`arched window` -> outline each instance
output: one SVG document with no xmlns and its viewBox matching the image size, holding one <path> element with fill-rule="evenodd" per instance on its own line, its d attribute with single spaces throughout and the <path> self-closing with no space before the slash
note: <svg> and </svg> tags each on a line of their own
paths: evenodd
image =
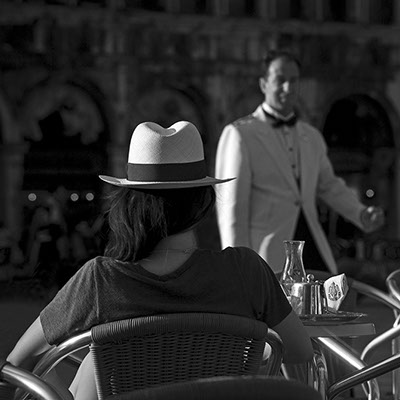
<svg viewBox="0 0 400 400">
<path fill-rule="evenodd" d="M 386 111 L 380 103 L 366 94 L 354 94 L 340 99 L 333 103 L 327 116 L 323 129 L 323 133 L 328 146 L 329 155 L 336 173 L 341 176 L 356 193 L 363 203 L 369 205 L 377 204 L 383 207 L 387 213 L 387 223 L 385 234 L 390 236 L 396 229 L 396 217 L 397 209 L 394 178 L 395 152 L 395 146 L 392 126 Z M 329 226 L 329 235 L 331 240 L 335 240 L 339 237 L 352 241 L 358 236 L 363 236 L 362 232 L 330 210 L 328 211 L 322 205 L 322 213 L 325 217 L 325 227 Z"/>
</svg>

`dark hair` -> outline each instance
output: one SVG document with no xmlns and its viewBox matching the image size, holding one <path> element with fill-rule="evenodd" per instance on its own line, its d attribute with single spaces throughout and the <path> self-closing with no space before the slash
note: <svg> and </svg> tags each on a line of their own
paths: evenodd
<svg viewBox="0 0 400 400">
<path fill-rule="evenodd" d="M 184 231 L 192 227 L 202 220 L 213 207 L 215 203 L 215 192 L 212 186 L 199 187 L 179 189 L 137 190 L 126 188 L 119 188 L 110 193 L 109 198 L 108 221 L 110 230 L 109 239 L 105 251 L 105 255 L 122 261 L 136 261 L 148 256 L 160 240 L 170 235 Z"/>
<path fill-rule="evenodd" d="M 268 76 L 270 64 L 275 60 L 281 58 L 291 61 L 297 64 L 298 68 L 301 69 L 301 64 L 299 59 L 293 54 L 288 51 L 284 50 L 270 50 L 265 53 L 263 58 L 262 61 L 262 76 L 266 77 Z"/>
</svg>

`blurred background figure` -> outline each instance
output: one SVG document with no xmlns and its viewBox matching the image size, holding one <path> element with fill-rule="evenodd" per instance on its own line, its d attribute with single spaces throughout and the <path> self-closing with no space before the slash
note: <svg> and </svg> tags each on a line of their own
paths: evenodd
<svg viewBox="0 0 400 400">
<path fill-rule="evenodd" d="M 0 281 L 8 281 L 16 277 L 23 275 L 23 267 L 24 257 L 17 240 L 10 230 L 0 223 Z"/>
<path fill-rule="evenodd" d="M 33 277 L 39 278 L 44 286 L 51 286 L 56 284 L 58 275 L 61 265 L 61 260 L 66 260 L 69 256 L 69 245 L 67 235 L 67 226 L 60 206 L 58 202 L 52 195 L 46 199 L 44 204 L 39 206 L 34 212 L 29 230 L 28 245 L 27 244 L 28 264 L 27 275 Z"/>
</svg>

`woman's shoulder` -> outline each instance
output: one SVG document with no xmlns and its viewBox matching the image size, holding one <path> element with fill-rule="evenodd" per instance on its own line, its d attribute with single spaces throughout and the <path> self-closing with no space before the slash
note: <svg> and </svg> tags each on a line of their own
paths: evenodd
<svg viewBox="0 0 400 400">
<path fill-rule="evenodd" d="M 111 258 L 103 256 L 98 256 L 88 260 L 79 268 L 75 274 L 75 276 L 83 276 L 100 274 L 104 274 L 108 271 L 112 270 L 113 266 L 117 265 L 117 261 Z"/>
<path fill-rule="evenodd" d="M 265 266 L 266 262 L 255 251 L 250 248 L 246 247 L 236 246 L 238 247 L 227 247 L 222 250 L 203 250 L 199 252 L 198 256 L 203 259 L 208 258 L 216 263 L 227 263 L 231 265 L 237 265 L 242 266 L 246 268 L 258 268 L 261 266 Z"/>
<path fill-rule="evenodd" d="M 262 260 L 258 253 L 252 249 L 248 247 L 241 246 L 238 246 L 234 247 L 227 247 L 220 252 L 224 255 L 228 257 L 245 258 L 257 260 Z"/>
<path fill-rule="evenodd" d="M 221 251 L 230 259 L 231 262 L 235 262 L 239 268 L 244 269 L 247 275 L 262 276 L 269 276 L 274 274 L 271 268 L 265 260 L 254 250 L 250 248 L 242 246 L 235 247 L 228 247 Z"/>
</svg>

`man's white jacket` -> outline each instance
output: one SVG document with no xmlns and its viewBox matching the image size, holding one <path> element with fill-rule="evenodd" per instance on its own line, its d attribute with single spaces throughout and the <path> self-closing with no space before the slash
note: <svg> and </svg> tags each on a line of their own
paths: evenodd
<svg viewBox="0 0 400 400">
<path fill-rule="evenodd" d="M 278 133 L 259 105 L 254 113 L 227 125 L 222 132 L 217 149 L 215 174 L 217 178 L 237 177 L 235 180 L 217 186 L 217 215 L 222 247 L 233 246 L 247 246 L 258 252 L 276 273 L 283 269 L 285 257 L 283 241 L 293 238 L 299 213 L 302 209 L 316 244 L 327 265 L 332 273 L 337 273 L 337 267 L 327 239 L 319 222 L 316 204 L 317 197 L 322 200 L 335 211 L 361 228 L 360 213 L 365 206 L 360 202 L 355 191 L 347 186 L 342 179 L 336 176 L 327 155 L 327 147 L 320 132 L 305 122 L 299 120 L 295 126 L 298 137 L 298 144 L 300 160 L 300 185 L 298 185 L 292 171 L 291 163 L 287 154 L 279 141 Z"/>
</svg>

